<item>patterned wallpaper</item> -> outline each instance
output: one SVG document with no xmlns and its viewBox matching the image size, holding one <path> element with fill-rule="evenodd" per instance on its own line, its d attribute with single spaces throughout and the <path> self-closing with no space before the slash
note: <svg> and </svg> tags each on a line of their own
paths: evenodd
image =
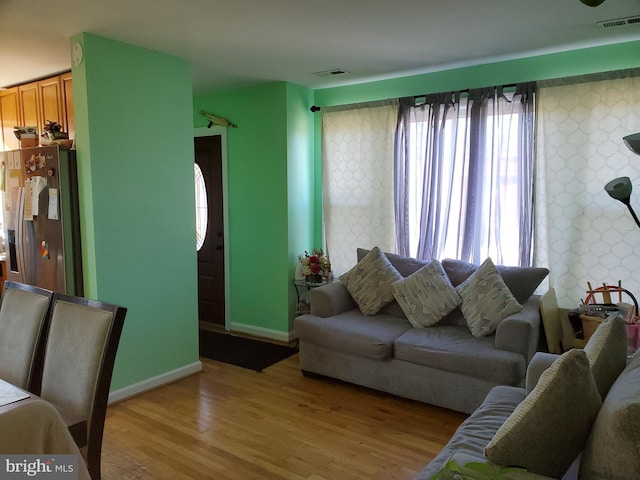
<svg viewBox="0 0 640 480">
<path fill-rule="evenodd" d="M 630 200 L 632 205 L 640 215 L 640 157 L 629 150 L 622 141 L 622 137 L 640 131 L 640 77 L 541 88 L 539 93 L 537 145 L 536 211 L 536 265 L 547 266 L 551 271 L 547 286 L 555 286 L 559 306 L 572 309 L 586 296 L 587 280 L 595 287 L 605 282 L 614 283 L 621 279 L 623 286 L 640 298 L 640 230 L 623 204 L 610 198 L 604 190 L 604 184 L 617 177 L 629 176 L 635 189 Z"/>
<path fill-rule="evenodd" d="M 393 203 L 393 161 L 394 135 L 397 118 L 397 105 L 385 103 L 351 110 L 323 111 L 323 174 L 324 216 L 326 240 L 334 274 L 336 277 L 347 271 L 357 262 L 356 249 L 377 246 L 384 251 L 395 251 L 395 225 Z"/>
</svg>

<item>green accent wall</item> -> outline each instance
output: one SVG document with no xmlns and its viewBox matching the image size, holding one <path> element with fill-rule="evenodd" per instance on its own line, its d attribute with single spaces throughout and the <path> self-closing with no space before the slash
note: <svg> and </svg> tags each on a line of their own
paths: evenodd
<svg viewBox="0 0 640 480">
<path fill-rule="evenodd" d="M 314 248 L 322 248 L 322 230 L 318 229 L 315 220 L 315 200 L 316 194 L 315 185 L 316 175 L 313 159 L 313 138 L 314 116 L 309 110 L 313 101 L 313 92 L 309 89 L 297 85 L 287 84 L 287 152 L 288 224 L 288 260 L 289 310 L 289 332 L 293 328 L 292 321 L 295 316 L 296 304 L 297 299 L 295 289 L 290 287 L 298 260 L 298 256 L 305 251 L 310 251 Z"/>
<path fill-rule="evenodd" d="M 128 307 L 128 311 L 118 351 L 111 387 L 112 391 L 198 362 L 197 296 L 193 162 L 192 81 L 190 67 L 186 60 L 89 34 L 78 34 L 71 39 L 83 43 L 84 61 L 72 70 L 76 120 L 85 296 Z"/>
<path fill-rule="evenodd" d="M 201 110 L 226 118 L 239 127 L 227 130 L 228 238 L 228 268 L 229 328 L 274 338 L 288 339 L 295 300 L 292 282 L 296 254 L 313 247 L 309 243 L 312 237 L 312 215 L 309 210 L 313 204 L 313 118 L 308 109 L 311 105 L 312 92 L 306 88 L 280 82 L 235 91 L 197 95 L 194 99 L 194 127 L 207 127 L 208 120 L 197 112 Z"/>
</svg>

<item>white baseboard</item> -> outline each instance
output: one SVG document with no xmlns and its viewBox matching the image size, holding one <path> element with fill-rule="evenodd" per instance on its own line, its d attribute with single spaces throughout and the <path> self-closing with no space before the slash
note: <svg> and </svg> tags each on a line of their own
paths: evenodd
<svg viewBox="0 0 640 480">
<path fill-rule="evenodd" d="M 171 383 L 188 376 L 202 371 L 202 363 L 199 361 L 193 363 L 142 381 L 138 383 L 110 392 L 108 399 L 108 404 L 120 401 L 164 385 Z"/>
<path fill-rule="evenodd" d="M 239 323 L 231 322 L 229 326 L 229 331 L 243 333 L 259 337 L 269 338 L 270 339 L 288 343 L 292 341 L 293 337 L 291 333 L 259 327 Z"/>
</svg>

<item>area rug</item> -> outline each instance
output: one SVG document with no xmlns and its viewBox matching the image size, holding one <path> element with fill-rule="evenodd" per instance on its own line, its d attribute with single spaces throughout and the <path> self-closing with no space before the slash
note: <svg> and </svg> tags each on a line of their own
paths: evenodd
<svg viewBox="0 0 640 480">
<path fill-rule="evenodd" d="M 199 329 L 199 348 L 200 356 L 260 372 L 264 369 L 298 352 L 297 348 L 237 336 L 229 334 Z"/>
</svg>

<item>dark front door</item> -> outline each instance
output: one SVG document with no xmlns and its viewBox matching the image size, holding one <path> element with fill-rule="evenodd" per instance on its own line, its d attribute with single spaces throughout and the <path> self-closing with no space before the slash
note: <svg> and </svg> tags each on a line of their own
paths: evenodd
<svg viewBox="0 0 640 480">
<path fill-rule="evenodd" d="M 221 136 L 198 137 L 194 139 L 195 147 L 195 162 L 200 167 L 206 190 L 207 206 L 206 213 L 207 225 L 204 233 L 202 246 L 198 251 L 198 278 L 199 320 L 213 325 L 225 327 L 224 264 L 224 234 L 223 213 Z"/>
</svg>

